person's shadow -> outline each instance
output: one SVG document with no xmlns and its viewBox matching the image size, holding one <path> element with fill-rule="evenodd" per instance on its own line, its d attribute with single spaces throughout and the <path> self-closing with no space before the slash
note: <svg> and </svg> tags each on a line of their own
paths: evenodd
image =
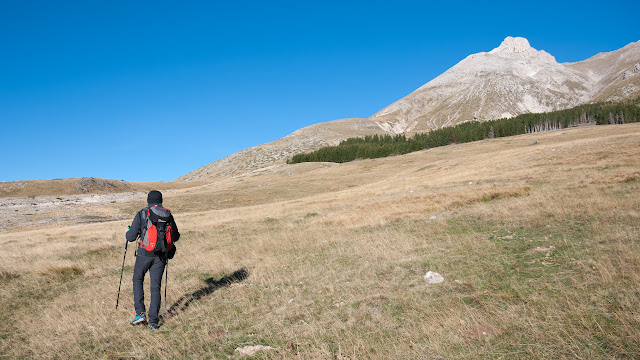
<svg viewBox="0 0 640 360">
<path fill-rule="evenodd" d="M 218 289 L 236 283 L 243 281 L 250 275 L 246 268 L 242 268 L 237 270 L 230 275 L 225 276 L 218 281 L 211 277 L 204 281 L 207 285 L 195 291 L 185 294 L 178 299 L 175 303 L 171 305 L 169 309 L 163 317 L 165 321 L 183 312 L 195 301 L 197 301 L 211 294 Z"/>
</svg>

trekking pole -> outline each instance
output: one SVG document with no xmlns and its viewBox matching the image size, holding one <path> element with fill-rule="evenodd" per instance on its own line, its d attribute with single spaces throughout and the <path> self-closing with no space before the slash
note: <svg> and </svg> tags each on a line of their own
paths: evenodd
<svg viewBox="0 0 640 360">
<path fill-rule="evenodd" d="M 119 285 L 117 298 L 116 305 L 116 310 L 117 310 L 119 302 L 119 296 L 121 288 L 122 279 L 123 275 L 125 261 L 128 244 L 128 241 L 126 241 L 125 245 L 125 249 L 123 259 L 121 274 L 120 283 Z"/>
</svg>

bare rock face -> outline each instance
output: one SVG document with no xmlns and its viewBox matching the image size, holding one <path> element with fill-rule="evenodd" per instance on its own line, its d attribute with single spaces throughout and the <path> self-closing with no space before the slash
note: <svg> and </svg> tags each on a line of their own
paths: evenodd
<svg viewBox="0 0 640 360">
<path fill-rule="evenodd" d="M 498 48 L 496 48 L 489 52 L 491 54 L 496 54 L 504 57 L 508 57 L 510 56 L 531 59 L 544 63 L 557 63 L 554 57 L 543 50 L 539 51 L 531 47 L 527 39 L 519 37 L 507 37 Z"/>
<path fill-rule="evenodd" d="M 590 102 L 614 101 L 619 101 L 627 99 L 633 99 L 640 96 L 640 76 L 636 76 L 640 70 L 633 71 L 640 64 L 640 41 L 630 44 L 618 50 L 604 53 L 600 53 L 586 60 L 574 63 L 564 64 L 570 68 L 580 72 L 591 85 Z"/>
<path fill-rule="evenodd" d="M 509 53 L 516 54 L 528 52 L 537 52 L 530 45 L 529 41 L 527 39 L 520 37 L 514 37 L 508 36 L 501 44 L 499 47 L 491 51 L 491 53 Z"/>
</svg>

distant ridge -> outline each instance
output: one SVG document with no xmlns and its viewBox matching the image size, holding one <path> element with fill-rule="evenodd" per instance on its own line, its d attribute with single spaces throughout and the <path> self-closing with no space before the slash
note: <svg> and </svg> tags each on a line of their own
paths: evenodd
<svg viewBox="0 0 640 360">
<path fill-rule="evenodd" d="M 421 133 L 471 120 L 491 120 L 529 113 L 547 112 L 566 109 L 582 104 L 596 102 L 619 101 L 640 97 L 640 41 L 632 43 L 618 50 L 598 54 L 586 60 L 574 63 L 558 63 L 554 57 L 545 51 L 533 48 L 527 39 L 520 37 L 507 37 L 498 47 L 490 51 L 470 55 L 444 73 L 368 118 L 341 119 L 306 127 L 276 141 L 246 149 L 193 171 L 177 179 L 179 181 L 209 181 L 222 177 L 246 175 L 283 166 L 287 159 L 298 153 L 309 152 L 324 146 L 336 144 L 347 138 L 379 134 Z"/>
<path fill-rule="evenodd" d="M 48 196 L 68 195 L 101 194 L 131 192 L 147 192 L 151 190 L 164 190 L 182 188 L 186 185 L 172 182 L 133 182 L 89 177 L 79 178 L 42 180 L 32 180 L 20 181 L 0 182 L 0 198 L 11 197 Z"/>
</svg>

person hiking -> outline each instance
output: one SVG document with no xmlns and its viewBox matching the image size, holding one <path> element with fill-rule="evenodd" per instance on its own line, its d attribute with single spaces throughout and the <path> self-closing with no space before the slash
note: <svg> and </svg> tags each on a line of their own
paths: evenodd
<svg viewBox="0 0 640 360">
<path fill-rule="evenodd" d="M 147 321 L 144 300 L 144 278 L 148 270 L 150 274 L 150 291 L 151 299 L 148 314 L 149 330 L 159 329 L 159 311 L 161 303 L 161 289 L 162 277 L 168 259 L 172 258 L 175 251 L 174 243 L 180 238 L 177 226 L 172 215 L 169 210 L 162 207 L 162 196 L 161 192 L 154 190 L 148 193 L 147 200 L 148 206 L 136 214 L 130 227 L 126 234 L 126 240 L 131 242 L 139 240 L 133 275 L 133 284 L 134 304 L 136 315 L 130 324 L 135 325 L 141 324 Z"/>
</svg>

